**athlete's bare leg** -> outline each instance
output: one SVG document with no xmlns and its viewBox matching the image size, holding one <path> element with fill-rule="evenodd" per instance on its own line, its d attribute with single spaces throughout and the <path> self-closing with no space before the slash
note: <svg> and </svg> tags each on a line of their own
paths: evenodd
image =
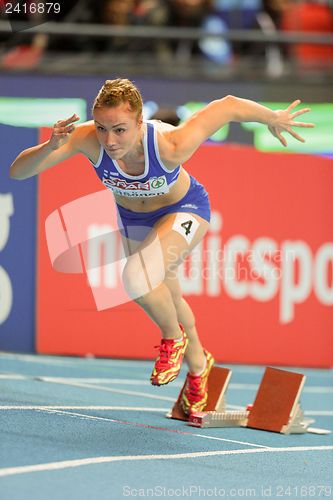
<svg viewBox="0 0 333 500">
<path fill-rule="evenodd" d="M 178 322 L 182 324 L 189 340 L 188 346 L 186 351 L 185 358 L 191 373 L 198 373 L 202 372 L 205 366 L 205 358 L 202 345 L 200 341 L 196 327 L 195 317 L 193 312 L 188 303 L 182 295 L 181 288 L 177 277 L 166 277 L 164 282 L 171 292 L 177 313 Z"/>
<path fill-rule="evenodd" d="M 186 353 L 186 358 L 190 371 L 194 373 L 200 372 L 204 368 L 205 358 L 195 325 L 195 319 L 192 311 L 188 304 L 182 296 L 177 276 L 177 267 L 183 261 L 185 257 L 203 237 L 209 227 L 209 223 L 200 217 L 192 215 L 199 223 L 190 242 L 178 232 L 172 229 L 176 214 L 169 214 L 159 221 L 155 228 L 141 244 L 126 239 L 128 253 L 132 254 L 125 267 L 123 275 L 124 284 L 128 292 L 135 302 L 139 304 L 159 327 L 161 329 L 163 338 L 177 339 L 181 337 L 179 323 L 182 323 L 190 341 Z"/>
</svg>

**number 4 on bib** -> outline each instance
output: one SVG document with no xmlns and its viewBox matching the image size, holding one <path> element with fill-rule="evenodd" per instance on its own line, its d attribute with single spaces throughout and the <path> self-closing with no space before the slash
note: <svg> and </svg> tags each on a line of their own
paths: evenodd
<svg viewBox="0 0 333 500">
<path fill-rule="evenodd" d="M 186 239 L 187 243 L 190 244 L 199 226 L 200 225 L 198 221 L 195 217 L 188 213 L 177 213 L 176 217 L 173 224 L 172 229 L 177 232 Z"/>
<path fill-rule="evenodd" d="M 181 223 L 181 225 L 185 230 L 185 234 L 186 236 L 190 234 L 191 230 L 191 229 L 193 222 L 192 220 L 188 220 L 188 221 Z"/>
</svg>

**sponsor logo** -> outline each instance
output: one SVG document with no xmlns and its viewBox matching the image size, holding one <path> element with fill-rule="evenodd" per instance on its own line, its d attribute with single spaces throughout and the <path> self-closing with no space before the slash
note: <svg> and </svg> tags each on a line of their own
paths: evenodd
<svg viewBox="0 0 333 500">
<path fill-rule="evenodd" d="M 169 189 L 166 180 L 165 176 L 151 178 L 144 182 L 136 181 L 128 181 L 124 179 L 111 177 L 112 173 L 104 170 L 104 177 L 103 181 L 104 185 L 110 189 L 116 194 L 127 196 L 151 196 L 168 193 Z"/>
<path fill-rule="evenodd" d="M 180 206 L 182 207 L 180 208 L 185 208 L 198 209 L 198 206 L 194 204 L 188 203 Z"/>
<path fill-rule="evenodd" d="M 164 176 L 156 178 L 155 178 L 151 181 L 151 185 L 153 189 L 158 189 L 164 185 L 166 181 Z"/>
</svg>

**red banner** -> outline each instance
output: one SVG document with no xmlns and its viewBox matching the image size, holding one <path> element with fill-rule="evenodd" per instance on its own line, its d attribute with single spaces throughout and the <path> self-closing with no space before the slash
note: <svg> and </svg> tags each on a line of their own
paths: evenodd
<svg viewBox="0 0 333 500">
<path fill-rule="evenodd" d="M 184 292 L 196 315 L 198 329 L 204 344 L 220 362 L 227 362 L 307 366 L 332 366 L 333 362 L 333 250 L 332 203 L 333 170 L 331 160 L 307 155 L 261 153 L 250 147 L 204 145 L 186 165 L 187 170 L 204 184 L 210 195 L 212 210 L 211 229 L 180 272 Z M 37 350 L 42 353 L 69 354 L 138 358 L 153 358 L 155 354 L 153 346 L 160 340 L 159 330 L 135 303 L 128 301 L 121 286 L 121 269 L 123 261 L 116 235 L 115 212 L 111 194 L 101 184 L 88 160 L 78 156 L 42 173 L 39 185 L 38 319 Z M 43 130 L 42 141 L 49 133 Z"/>
</svg>

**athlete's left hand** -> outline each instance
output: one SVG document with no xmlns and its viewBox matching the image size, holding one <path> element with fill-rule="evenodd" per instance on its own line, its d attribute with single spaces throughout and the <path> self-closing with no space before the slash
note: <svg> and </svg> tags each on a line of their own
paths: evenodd
<svg viewBox="0 0 333 500">
<path fill-rule="evenodd" d="M 283 110 L 278 110 L 274 111 L 276 117 L 268 124 L 268 128 L 271 133 L 275 137 L 280 141 L 283 146 L 287 147 L 287 142 L 285 138 L 282 134 L 282 132 L 287 132 L 295 138 L 301 142 L 305 142 L 304 138 L 295 132 L 292 127 L 311 128 L 315 126 L 313 123 L 306 123 L 302 122 L 294 121 L 295 118 L 301 115 L 310 111 L 310 108 L 306 108 L 293 112 L 293 109 L 301 103 L 300 99 L 295 101 L 289 105 L 287 109 Z"/>
</svg>

